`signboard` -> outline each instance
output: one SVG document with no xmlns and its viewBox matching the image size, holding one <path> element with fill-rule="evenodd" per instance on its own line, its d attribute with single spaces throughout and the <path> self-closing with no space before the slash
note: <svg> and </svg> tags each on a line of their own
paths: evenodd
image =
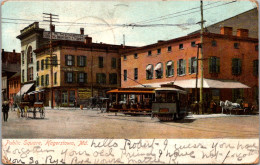
<svg viewBox="0 0 260 165">
<path fill-rule="evenodd" d="M 52 32 L 52 39 L 57 40 L 65 40 L 76 41 L 80 41 L 84 42 L 85 36 L 85 35 L 78 34 L 68 33 L 56 32 Z M 48 31 L 44 31 L 43 34 L 43 38 L 51 39 L 50 38 L 50 32 Z"/>
<path fill-rule="evenodd" d="M 79 88 L 78 91 L 78 98 L 81 99 L 87 99 L 91 97 L 91 89 L 89 88 Z"/>
</svg>

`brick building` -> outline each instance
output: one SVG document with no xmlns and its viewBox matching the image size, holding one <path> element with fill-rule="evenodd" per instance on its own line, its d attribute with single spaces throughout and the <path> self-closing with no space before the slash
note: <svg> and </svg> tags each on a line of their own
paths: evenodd
<svg viewBox="0 0 260 165">
<path fill-rule="evenodd" d="M 240 98 L 242 98 L 246 101 L 256 103 L 258 99 L 258 39 L 248 37 L 248 29 L 238 29 L 235 37 L 232 33 L 233 29 L 230 27 L 222 27 L 219 34 L 209 33 L 203 33 L 203 38 L 204 42 L 203 49 L 204 59 L 203 63 L 204 67 L 204 91 L 204 98 L 208 103 L 211 99 L 220 100 L 230 100 L 235 101 Z M 158 43 L 132 49 L 123 53 L 121 57 L 121 71 L 123 75 L 121 81 L 121 87 L 136 87 L 144 85 L 152 87 L 158 87 L 162 84 L 173 82 L 177 85 L 184 87 L 189 91 L 191 97 L 195 100 L 195 87 L 197 67 L 197 58 L 198 48 L 196 44 L 200 43 L 200 33 L 197 33 L 166 41 L 158 41 Z M 201 75 L 200 66 L 201 60 L 199 60 L 198 65 L 198 87 L 200 87 L 200 79 Z"/>
<path fill-rule="evenodd" d="M 87 99 L 94 96 L 106 96 L 106 91 L 119 87 L 120 87 L 120 51 L 130 47 L 119 45 L 114 45 L 99 43 L 92 43 L 92 37 L 86 37 L 84 42 L 76 41 L 53 41 L 53 53 L 56 56 L 54 61 L 53 74 L 54 105 L 67 106 L 74 106 L 75 98 L 78 104 L 83 100 Z M 51 99 L 51 94 L 50 90 L 51 84 L 51 78 L 49 54 L 49 46 L 47 45 L 33 51 L 36 53 L 36 67 L 37 73 L 36 82 L 36 91 L 45 91 L 43 97 L 40 95 L 38 99 L 42 99 L 45 101 L 45 105 L 50 105 Z M 58 65 L 54 64 L 58 63 Z"/>
<path fill-rule="evenodd" d="M 12 76 L 8 79 L 9 83 L 8 87 L 9 89 L 9 100 L 13 102 L 16 95 L 20 93 L 17 93 L 20 91 L 21 87 L 21 77 L 20 72 L 18 72 Z"/>
</svg>

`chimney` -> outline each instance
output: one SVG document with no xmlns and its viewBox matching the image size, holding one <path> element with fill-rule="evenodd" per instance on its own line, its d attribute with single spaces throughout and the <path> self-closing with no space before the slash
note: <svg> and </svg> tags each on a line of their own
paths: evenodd
<svg viewBox="0 0 260 165">
<path fill-rule="evenodd" d="M 219 32 L 223 35 L 228 35 L 232 36 L 232 29 L 233 31 L 232 27 L 221 27 L 221 32 Z"/>
<path fill-rule="evenodd" d="M 80 34 L 83 35 L 84 35 L 84 28 L 80 28 Z"/>
<path fill-rule="evenodd" d="M 52 25 L 51 27 L 51 31 L 54 32 L 55 32 L 55 25 Z"/>
<path fill-rule="evenodd" d="M 15 49 L 13 49 L 13 53 L 15 54 Z"/>
<path fill-rule="evenodd" d="M 247 29 L 237 29 L 237 37 L 241 37 L 248 38 L 249 32 L 249 30 Z"/>
<path fill-rule="evenodd" d="M 84 43 L 87 44 L 92 44 L 92 38 L 87 36 L 86 35 Z"/>
</svg>

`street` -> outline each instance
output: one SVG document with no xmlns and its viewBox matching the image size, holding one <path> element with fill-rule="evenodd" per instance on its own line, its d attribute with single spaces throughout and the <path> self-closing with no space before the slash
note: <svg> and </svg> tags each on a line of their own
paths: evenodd
<svg viewBox="0 0 260 165">
<path fill-rule="evenodd" d="M 81 138 L 87 139 L 88 138 L 120 138 L 118 139 L 127 138 L 150 138 L 148 139 L 157 138 L 258 138 L 259 130 L 259 116 L 228 116 L 204 118 L 201 114 L 199 118 L 181 120 L 176 122 L 159 122 L 159 120 L 155 118 L 152 119 L 148 116 L 130 116 L 119 114 L 116 117 L 114 113 L 101 113 L 100 110 L 81 110 L 72 108 L 67 110 L 46 110 L 45 119 L 36 118 L 38 119 L 28 118 L 17 118 L 17 111 L 10 111 L 9 114 L 8 122 L 2 122 L 2 137 L 6 138 Z M 29 114 L 31 118 L 33 114 Z M 38 113 L 36 117 L 40 117 Z"/>
</svg>

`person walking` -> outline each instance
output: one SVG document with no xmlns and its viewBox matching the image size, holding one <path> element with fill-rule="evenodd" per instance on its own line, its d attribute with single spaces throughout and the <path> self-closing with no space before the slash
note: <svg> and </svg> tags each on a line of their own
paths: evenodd
<svg viewBox="0 0 260 165">
<path fill-rule="evenodd" d="M 3 114 L 4 122 L 7 122 L 9 109 L 9 105 L 8 101 L 4 101 L 4 103 L 2 105 L 2 110 Z"/>
</svg>

